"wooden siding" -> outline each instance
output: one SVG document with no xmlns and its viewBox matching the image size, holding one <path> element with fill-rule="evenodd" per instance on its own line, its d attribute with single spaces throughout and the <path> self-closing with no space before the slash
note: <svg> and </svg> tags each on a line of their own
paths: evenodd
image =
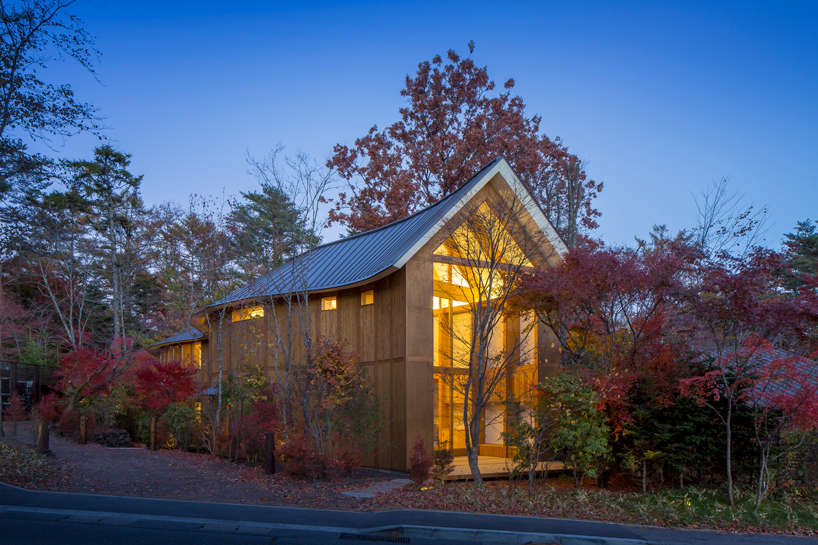
<svg viewBox="0 0 818 545">
<path fill-rule="evenodd" d="M 361 361 L 372 382 L 375 392 L 383 402 L 385 425 L 384 446 L 363 462 L 367 465 L 401 471 L 406 471 L 406 388 L 405 353 L 406 347 L 405 320 L 406 314 L 405 273 L 402 269 L 378 281 L 359 287 L 314 295 L 310 304 L 311 331 L 315 340 L 320 336 L 346 342 L 349 350 L 359 353 Z M 238 366 L 261 369 L 273 382 L 277 380 L 275 362 L 283 367 L 287 330 L 292 327 L 292 361 L 304 361 L 306 354 L 301 340 L 298 317 L 294 316 L 290 327 L 285 305 L 279 301 L 273 307 L 266 303 L 264 317 L 232 322 L 228 312 L 221 324 L 223 374 L 228 373 Z M 209 319 L 214 331 L 209 344 L 207 358 L 210 363 L 208 385 L 214 384 L 218 376 L 218 350 L 215 334 L 218 329 L 218 313 L 213 313 Z M 321 297 L 336 296 L 336 310 L 321 310 Z M 374 290 L 374 304 L 361 306 L 361 292 Z M 283 339 L 279 343 L 277 329 Z"/>
</svg>

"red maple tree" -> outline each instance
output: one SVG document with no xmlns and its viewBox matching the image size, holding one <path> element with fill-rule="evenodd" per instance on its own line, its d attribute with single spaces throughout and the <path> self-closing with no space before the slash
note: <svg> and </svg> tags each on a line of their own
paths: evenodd
<svg viewBox="0 0 818 545">
<path fill-rule="evenodd" d="M 523 98 L 511 94 L 516 82 L 508 79 L 499 93 L 486 68 L 477 66 L 472 59 L 449 50 L 445 60 L 439 56 L 419 64 L 415 77 L 407 76 L 402 94 L 409 104 L 400 110 L 401 119 L 383 130 L 374 126 L 351 147 L 339 144 L 334 147 L 334 154 L 328 162 L 348 184 L 348 189 L 340 193 L 335 208 L 329 212 L 329 223 L 338 222 L 355 232 L 370 230 L 402 218 L 451 194 L 491 160 L 504 155 L 544 209 L 550 220 L 572 247 L 576 241 L 576 227 L 595 228 L 599 213 L 591 204 L 603 185 L 587 178 L 580 160 L 558 139 L 539 134 L 540 116 L 526 116 Z M 470 55 L 474 49 L 473 42 L 468 45 Z"/>
<path fill-rule="evenodd" d="M 181 361 L 173 361 L 161 362 L 154 358 L 145 357 L 132 371 L 132 383 L 134 387 L 136 400 L 141 406 L 154 413 L 160 413 L 171 404 L 184 401 L 196 393 L 197 385 L 195 377 L 196 369 L 185 366 Z"/>
</svg>

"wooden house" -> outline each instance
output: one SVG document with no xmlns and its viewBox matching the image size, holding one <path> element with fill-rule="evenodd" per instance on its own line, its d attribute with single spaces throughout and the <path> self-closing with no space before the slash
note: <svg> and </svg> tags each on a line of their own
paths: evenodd
<svg viewBox="0 0 818 545">
<path fill-rule="evenodd" d="M 414 438 L 420 434 L 428 445 L 449 444 L 457 454 L 465 454 L 462 418 L 463 398 L 452 386 L 451 377 L 468 373 L 455 362 L 457 353 L 468 352 L 469 308 L 480 302 L 474 286 L 490 267 L 489 259 L 499 259 L 507 270 L 513 266 L 507 257 L 488 256 L 480 241 L 475 241 L 469 222 L 473 215 L 490 208 L 511 242 L 515 259 L 524 259 L 524 270 L 556 264 L 567 248 L 504 158 L 491 162 L 459 189 L 438 202 L 406 218 L 380 228 L 325 244 L 286 262 L 283 266 L 194 315 L 193 324 L 209 337 L 201 340 L 204 366 L 210 365 L 207 375 L 215 378 L 220 357 L 225 371 L 241 366 L 258 368 L 276 380 L 285 357 L 303 358 L 303 348 L 286 344 L 306 329 L 311 338 L 325 337 L 345 340 L 360 356 L 377 393 L 387 399 L 388 425 L 386 440 L 395 447 L 376 454 L 370 465 L 405 472 Z M 516 360 L 485 412 L 485 429 L 481 432 L 480 455 L 503 456 L 504 450 L 501 434 L 506 428 L 502 403 L 507 396 L 521 393 L 543 376 L 558 371 L 559 357 L 553 336 L 531 316 L 510 313 L 497 323 L 491 350 Z M 476 258 L 457 251 L 465 245 L 482 248 Z M 497 210 L 513 211 L 513 217 L 500 219 Z"/>
<path fill-rule="evenodd" d="M 208 337 L 194 327 L 189 327 L 186 331 L 180 332 L 150 346 L 149 350 L 157 356 L 161 362 L 180 361 L 186 366 L 198 369 L 197 378 L 204 383 L 208 381 L 205 371 L 207 371 Z"/>
</svg>

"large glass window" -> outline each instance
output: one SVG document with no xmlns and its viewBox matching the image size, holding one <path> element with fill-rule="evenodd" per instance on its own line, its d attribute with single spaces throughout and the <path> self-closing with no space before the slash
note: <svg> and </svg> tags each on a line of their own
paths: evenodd
<svg viewBox="0 0 818 545">
<path fill-rule="evenodd" d="M 433 275 L 433 298 L 434 430 L 436 447 L 447 446 L 455 450 L 455 455 L 465 455 L 466 444 L 464 418 L 474 413 L 468 402 L 474 399 L 476 369 L 483 364 L 483 376 L 491 378 L 490 394 L 480 416 L 479 452 L 481 456 L 508 456 L 502 437 L 509 425 L 506 413 L 506 401 L 513 400 L 523 402 L 525 419 L 530 412 L 532 387 L 537 381 L 536 320 L 533 315 L 504 315 L 502 308 L 492 304 L 506 296 L 506 272 L 517 267 L 530 267 L 531 263 L 523 254 L 521 247 L 508 232 L 493 235 L 493 240 L 486 242 L 472 232 L 467 222 L 434 252 Z M 498 254 L 497 244 L 504 245 Z"/>
</svg>

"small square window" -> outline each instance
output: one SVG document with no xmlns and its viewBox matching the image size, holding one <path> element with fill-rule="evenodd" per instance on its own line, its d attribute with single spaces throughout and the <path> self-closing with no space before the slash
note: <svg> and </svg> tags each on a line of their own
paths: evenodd
<svg viewBox="0 0 818 545">
<path fill-rule="evenodd" d="M 361 293 L 361 306 L 365 306 L 374 304 L 374 290 L 370 290 Z"/>
<path fill-rule="evenodd" d="M 333 296 L 334 297 L 323 297 L 321 300 L 321 310 L 335 310 L 337 307 L 337 298 Z"/>
</svg>

